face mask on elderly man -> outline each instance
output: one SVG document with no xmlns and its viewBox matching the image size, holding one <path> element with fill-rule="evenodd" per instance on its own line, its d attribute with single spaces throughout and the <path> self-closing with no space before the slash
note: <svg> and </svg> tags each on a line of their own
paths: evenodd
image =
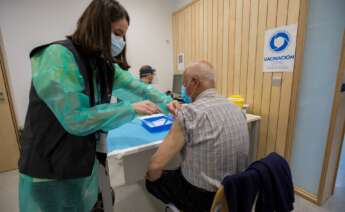
<svg viewBox="0 0 345 212">
<path fill-rule="evenodd" d="M 187 95 L 186 87 L 182 85 L 181 90 L 181 97 L 183 101 L 183 102 L 187 104 L 192 103 L 191 97 Z"/>
</svg>

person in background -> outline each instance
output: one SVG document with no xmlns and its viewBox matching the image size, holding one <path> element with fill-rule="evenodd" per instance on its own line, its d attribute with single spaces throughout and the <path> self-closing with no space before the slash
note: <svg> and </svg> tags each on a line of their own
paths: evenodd
<svg viewBox="0 0 345 212">
<path fill-rule="evenodd" d="M 126 45 L 125 37 L 130 21 L 129 16 L 125 8 L 115 0 L 93 0 L 80 17 L 75 32 L 67 40 L 55 42 L 35 48 L 30 54 L 32 67 L 32 80 L 29 103 L 25 124 L 21 140 L 22 146 L 19 162 L 19 211 L 40 211 L 44 212 L 67 211 L 90 211 L 96 203 L 98 194 L 98 167 L 99 163 L 96 159 L 96 147 L 100 131 L 106 132 L 122 125 L 134 119 L 137 114 L 141 115 L 172 111 L 176 113 L 175 106 L 171 98 L 134 78 L 129 72 L 123 70 L 129 68 L 124 50 Z M 110 103 L 112 90 L 122 88 L 143 97 L 145 101 L 130 103 L 125 102 L 117 103 Z"/>
<path fill-rule="evenodd" d="M 143 82 L 147 84 L 152 84 L 155 78 L 155 74 L 156 70 L 152 68 L 152 67 L 148 65 L 145 65 L 141 67 L 139 71 L 140 79 Z M 168 96 L 169 96 L 174 99 L 174 97 L 174 96 L 171 90 L 169 90 L 164 93 Z M 119 94 L 122 95 L 123 97 L 123 94 Z M 175 99 L 176 100 L 178 101 L 178 99 Z"/>
<path fill-rule="evenodd" d="M 124 89 L 120 88 L 113 91 L 113 95 L 116 96 L 118 101 L 122 101 L 133 102 L 140 100 L 142 100 L 141 96 L 136 95 Z M 145 65 L 140 68 L 139 73 L 140 77 L 140 81 L 147 84 L 148 85 L 152 86 L 152 83 L 154 79 L 154 75 L 156 70 L 151 67 L 152 66 Z M 166 93 L 165 92 L 166 95 L 171 97 L 172 96 Z"/>
<path fill-rule="evenodd" d="M 154 79 L 156 70 L 152 68 L 152 67 L 148 65 L 145 65 L 141 67 L 139 71 L 140 79 L 143 82 L 147 84 L 152 84 L 152 83 Z"/>
<path fill-rule="evenodd" d="M 184 105 L 179 111 L 175 121 L 170 131 L 155 153 L 152 157 L 148 167 L 146 186 L 147 190 L 153 195 L 167 204 L 172 203 L 180 210 L 186 212 L 197 212 L 210 211 L 213 200 L 219 184 L 226 175 L 238 173 L 246 168 L 248 159 L 249 149 L 249 136 L 246 119 L 240 108 L 233 105 L 225 98 L 217 95 L 215 88 L 215 82 L 214 69 L 210 63 L 203 61 L 199 61 L 188 66 L 183 75 L 183 84 L 186 89 L 186 93 L 190 98 L 193 103 Z M 182 153 L 182 162 L 177 170 L 164 170 L 169 161 L 173 159 L 178 153 Z"/>
</svg>

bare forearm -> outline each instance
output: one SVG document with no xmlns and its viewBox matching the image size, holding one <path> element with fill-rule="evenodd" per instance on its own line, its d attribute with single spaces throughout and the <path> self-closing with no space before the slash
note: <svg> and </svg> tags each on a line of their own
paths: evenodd
<svg viewBox="0 0 345 212">
<path fill-rule="evenodd" d="M 175 122 L 167 136 L 159 147 L 156 153 L 153 155 L 149 164 L 148 170 L 147 177 L 149 180 L 154 179 L 158 179 L 161 175 L 163 170 L 169 162 L 182 148 L 185 142 L 184 139 L 181 129 L 178 123 L 176 122 Z"/>
</svg>

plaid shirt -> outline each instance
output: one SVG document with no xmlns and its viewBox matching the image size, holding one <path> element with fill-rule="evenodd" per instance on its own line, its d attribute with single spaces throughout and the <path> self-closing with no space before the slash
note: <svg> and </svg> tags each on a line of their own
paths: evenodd
<svg viewBox="0 0 345 212">
<path fill-rule="evenodd" d="M 181 126 L 184 131 L 186 143 L 182 151 L 182 156 L 183 160 L 181 166 L 182 173 L 188 182 L 197 187 L 210 191 L 216 191 L 217 189 L 208 179 L 222 181 L 225 175 L 231 174 L 235 174 L 245 169 L 247 165 L 249 149 L 249 137 L 248 128 L 245 115 L 242 113 L 241 109 L 229 103 L 228 99 L 217 95 L 215 89 L 208 89 L 201 93 L 192 104 L 186 105 L 179 112 L 177 118 Z"/>
</svg>

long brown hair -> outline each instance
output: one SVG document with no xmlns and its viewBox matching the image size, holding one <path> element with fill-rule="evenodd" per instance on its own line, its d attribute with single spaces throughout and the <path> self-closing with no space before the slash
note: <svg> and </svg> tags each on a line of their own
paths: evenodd
<svg viewBox="0 0 345 212">
<path fill-rule="evenodd" d="M 128 13 L 124 7 L 120 3 L 115 0 L 93 0 L 83 13 L 79 19 L 77 24 L 77 28 L 70 38 L 75 44 L 81 47 L 84 52 L 89 55 L 95 55 L 104 57 L 106 60 L 118 63 L 123 69 L 128 69 L 129 67 L 126 56 L 126 50 L 124 49 L 116 58 L 112 58 L 111 47 L 111 32 L 112 34 L 111 26 L 112 22 L 118 21 L 125 18 L 129 25 L 130 19 Z"/>
</svg>

